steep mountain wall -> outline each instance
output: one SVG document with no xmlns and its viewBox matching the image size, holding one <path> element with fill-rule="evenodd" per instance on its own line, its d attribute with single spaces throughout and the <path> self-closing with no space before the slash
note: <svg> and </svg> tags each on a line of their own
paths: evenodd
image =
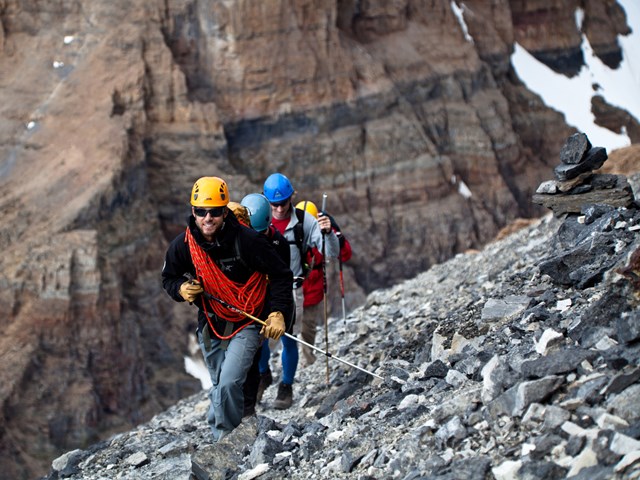
<svg viewBox="0 0 640 480">
<path fill-rule="evenodd" d="M 352 302 L 363 298 L 363 292 L 407 278 L 460 251 L 483 244 L 513 218 L 540 214 L 529 201 L 570 131 L 560 114 L 547 108 L 519 82 L 508 62 L 513 43 L 528 28 L 543 30 L 556 11 L 539 6 L 540 14 L 531 14 L 530 2 L 465 1 L 464 18 L 473 42 L 468 41 L 449 1 L 286 1 L 238 2 L 164 0 L 46 2 L 0 0 L 0 314 L 2 375 L 0 381 L 2 471 L 14 479 L 40 473 L 58 452 L 89 443 L 113 431 L 130 427 L 200 387 L 183 372 L 183 359 L 194 312 L 185 305 L 175 305 L 160 289 L 159 274 L 167 241 L 183 228 L 190 186 L 198 176 L 214 174 L 226 178 L 236 201 L 259 188 L 268 174 L 278 170 L 292 177 L 299 198 L 316 200 L 327 190 L 328 206 L 352 241 L 355 252 L 346 272 Z M 599 43 L 610 59 L 618 52 L 615 35 L 627 29 L 613 2 L 603 14 L 598 2 L 581 2 L 586 19 L 598 19 L 607 33 Z M 544 35 L 544 45 L 533 38 L 526 47 L 533 51 L 574 54 L 562 36 Z M 575 4 L 557 2 L 567 29 Z"/>
</svg>

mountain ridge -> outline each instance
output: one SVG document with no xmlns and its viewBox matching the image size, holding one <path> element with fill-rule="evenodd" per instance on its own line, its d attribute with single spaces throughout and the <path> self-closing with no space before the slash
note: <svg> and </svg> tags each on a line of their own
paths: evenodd
<svg viewBox="0 0 640 480">
<path fill-rule="evenodd" d="M 150 478 L 194 479 L 278 479 L 380 478 L 481 479 L 639 478 L 640 474 L 640 336 L 637 287 L 632 278 L 638 269 L 640 214 L 636 208 L 600 207 L 560 219 L 549 215 L 475 252 L 460 254 L 399 285 L 369 293 L 366 304 L 353 311 L 346 319 L 330 319 L 331 352 L 383 377 L 384 381 L 330 361 L 330 384 L 324 383 L 326 365 L 323 359 L 299 371 L 291 410 L 272 410 L 275 388 L 267 389 L 258 410 L 219 444 L 212 444 L 205 420 L 208 400 L 204 391 L 184 400 L 130 432 L 119 434 L 86 450 L 75 450 L 56 460 L 47 479 Z M 570 286 L 561 280 L 563 273 L 543 273 L 543 264 L 571 257 L 578 277 Z M 581 267 L 598 273 L 590 286 L 579 284 Z M 586 255 L 582 250 L 593 238 L 601 238 Z"/>
</svg>

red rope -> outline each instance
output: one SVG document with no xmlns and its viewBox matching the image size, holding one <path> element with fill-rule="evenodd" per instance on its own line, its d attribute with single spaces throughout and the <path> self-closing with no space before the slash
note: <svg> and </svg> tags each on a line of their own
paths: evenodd
<svg viewBox="0 0 640 480">
<path fill-rule="evenodd" d="M 197 278 L 202 282 L 204 290 L 210 294 L 252 315 L 258 316 L 263 307 L 266 296 L 267 280 L 266 275 L 256 271 L 251 276 L 245 284 L 234 282 L 224 275 L 218 266 L 197 243 L 187 227 L 186 237 L 196 271 Z M 242 314 L 230 309 L 219 303 L 203 298 L 203 306 L 206 314 L 206 303 L 219 318 L 237 323 L 247 317 Z M 212 327 L 215 334 L 220 338 L 225 339 L 216 332 Z M 237 331 L 228 337 L 234 336 Z"/>
</svg>

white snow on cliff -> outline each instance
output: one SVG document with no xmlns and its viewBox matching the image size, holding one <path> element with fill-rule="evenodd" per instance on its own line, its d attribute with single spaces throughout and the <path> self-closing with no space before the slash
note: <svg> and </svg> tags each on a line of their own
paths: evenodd
<svg viewBox="0 0 640 480">
<path fill-rule="evenodd" d="M 604 147 L 609 151 L 630 145 L 630 140 L 625 132 L 618 134 L 595 124 L 591 108 L 591 98 L 595 95 L 600 95 L 610 104 L 626 110 L 640 121 L 640 3 L 636 0 L 618 0 L 627 14 L 627 22 L 633 31 L 630 35 L 617 37 L 623 53 L 623 59 L 619 68 L 613 70 L 606 66 L 595 56 L 587 39 L 583 36 L 582 46 L 585 63 L 578 75 L 573 78 L 558 74 L 537 60 L 517 43 L 511 61 L 519 77 L 530 90 L 538 94 L 548 106 L 563 113 L 568 124 L 587 135 L 592 145 Z M 583 14 L 581 10 L 576 10 L 576 24 L 581 24 Z"/>
</svg>

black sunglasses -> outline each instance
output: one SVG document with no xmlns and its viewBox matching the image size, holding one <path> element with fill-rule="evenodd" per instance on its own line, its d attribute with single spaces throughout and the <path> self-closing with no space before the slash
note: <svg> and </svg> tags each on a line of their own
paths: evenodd
<svg viewBox="0 0 640 480">
<path fill-rule="evenodd" d="M 194 207 L 193 211 L 196 216 L 205 218 L 208 213 L 213 217 L 219 217 L 223 215 L 225 207 L 220 206 L 218 207 L 214 207 L 209 209 L 197 207 Z"/>
<path fill-rule="evenodd" d="M 275 208 L 286 206 L 289 202 L 289 199 L 288 199 L 281 202 L 273 203 L 275 202 L 270 202 L 270 205 Z"/>
</svg>

